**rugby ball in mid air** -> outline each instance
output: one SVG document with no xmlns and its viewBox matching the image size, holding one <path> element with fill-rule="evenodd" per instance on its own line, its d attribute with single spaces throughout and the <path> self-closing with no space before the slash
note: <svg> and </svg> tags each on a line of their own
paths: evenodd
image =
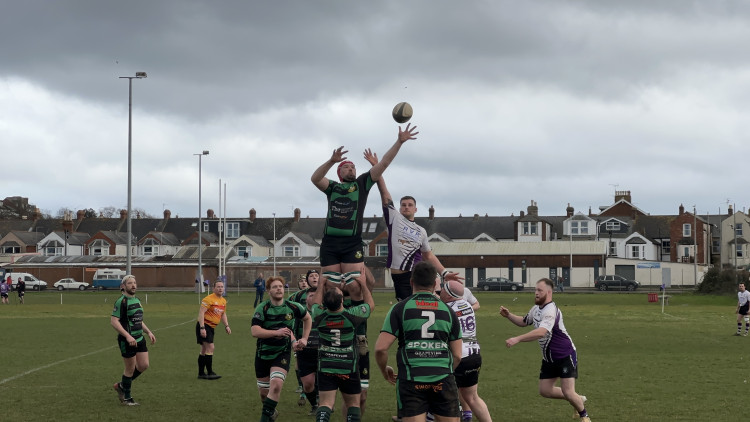
<svg viewBox="0 0 750 422">
<path fill-rule="evenodd" d="M 413 114 L 413 110 L 410 104 L 406 102 L 399 102 L 394 108 L 392 112 L 393 119 L 400 124 L 408 122 L 411 118 Z"/>
</svg>

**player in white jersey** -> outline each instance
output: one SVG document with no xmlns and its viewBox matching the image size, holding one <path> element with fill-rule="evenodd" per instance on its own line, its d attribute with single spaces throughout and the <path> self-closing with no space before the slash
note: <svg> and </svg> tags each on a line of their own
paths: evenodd
<svg viewBox="0 0 750 422">
<path fill-rule="evenodd" d="M 447 271 L 436 256 L 432 252 L 428 241 L 427 232 L 424 228 L 415 223 L 414 218 L 417 210 L 415 197 L 405 195 L 400 201 L 400 209 L 396 210 L 390 193 L 387 188 L 382 175 L 377 182 L 381 197 L 384 215 L 388 228 L 388 249 L 387 266 L 390 270 L 397 300 L 401 300 L 411 296 L 412 290 L 410 282 L 411 272 L 415 265 L 423 260 L 432 264 L 445 280 L 463 280 L 457 273 Z M 367 149 L 364 153 L 364 158 L 374 166 L 379 162 L 376 154 Z"/>
<path fill-rule="evenodd" d="M 561 399 L 567 400 L 575 409 L 581 421 L 591 422 L 584 405 L 585 397 L 575 392 L 575 381 L 578 376 L 576 349 L 571 338 L 565 328 L 561 312 L 553 301 L 552 296 L 554 288 L 554 282 L 547 278 L 542 278 L 536 283 L 535 294 L 535 306 L 523 317 L 513 314 L 504 306 L 500 306 L 500 314 L 519 327 L 533 325 L 535 329 L 525 334 L 507 339 L 505 345 L 509 348 L 520 342 L 538 341 L 542 349 L 543 359 L 540 372 L 539 389 L 540 395 L 546 398 Z M 558 378 L 560 379 L 560 387 L 555 386 Z"/>
<path fill-rule="evenodd" d="M 480 305 L 478 301 L 469 288 L 464 286 L 464 290 L 463 299 L 467 301 L 475 311 L 479 309 Z"/>
<path fill-rule="evenodd" d="M 747 291 L 743 282 L 739 284 L 737 311 L 737 330 L 735 334 L 737 336 L 741 335 L 742 321 L 744 317 L 745 325 L 745 330 L 743 335 L 747 336 L 750 329 L 750 291 Z"/>
<path fill-rule="evenodd" d="M 479 343 L 477 337 L 477 323 L 474 310 L 471 304 L 464 299 L 464 287 L 459 281 L 449 281 L 444 283 L 440 293 L 440 298 L 453 309 L 461 324 L 463 345 L 461 362 L 454 372 L 455 377 L 461 399 L 469 406 L 463 409 L 461 421 L 472 421 L 472 416 L 481 422 L 491 422 L 492 418 L 485 402 L 478 394 L 478 379 L 482 361 Z"/>
</svg>

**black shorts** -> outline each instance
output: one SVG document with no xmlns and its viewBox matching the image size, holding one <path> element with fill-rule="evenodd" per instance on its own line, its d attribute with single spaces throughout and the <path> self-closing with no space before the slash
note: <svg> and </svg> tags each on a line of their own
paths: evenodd
<svg viewBox="0 0 750 422">
<path fill-rule="evenodd" d="M 138 353 L 148 352 L 146 341 L 144 336 L 141 341 L 137 342 L 136 346 L 130 346 L 123 336 L 118 336 L 118 343 L 122 357 L 126 358 L 130 358 L 134 357 Z"/>
<path fill-rule="evenodd" d="M 464 388 L 473 386 L 478 384 L 478 380 L 480 369 L 481 369 L 482 359 L 480 354 L 476 353 L 463 358 L 462 358 L 460 363 L 454 372 L 456 383 L 459 388 Z"/>
<path fill-rule="evenodd" d="M 748 315 L 748 314 L 750 310 L 750 302 L 747 302 L 746 304 L 739 307 L 738 314 L 741 315 Z"/>
<path fill-rule="evenodd" d="M 302 350 L 297 352 L 296 355 L 298 366 L 299 373 L 300 377 L 303 377 L 313 373 L 317 372 L 318 358 L 318 350 L 310 348 L 305 348 Z"/>
<path fill-rule="evenodd" d="M 564 378 L 578 378 L 576 352 L 566 358 L 551 362 L 543 361 L 541 366 L 539 379 Z"/>
<path fill-rule="evenodd" d="M 262 359 L 258 353 L 256 353 L 255 362 L 255 366 L 256 378 L 261 379 L 270 376 L 271 368 L 274 367 L 278 367 L 283 369 L 288 372 L 290 367 L 290 360 L 291 354 L 288 350 L 278 354 L 271 359 Z"/>
<path fill-rule="evenodd" d="M 22 297 L 26 296 L 25 295 L 25 291 L 18 291 L 17 293 L 19 298 Z"/>
<path fill-rule="evenodd" d="M 397 300 L 400 301 L 412 295 L 413 293 L 412 288 L 410 282 L 411 275 L 411 271 L 399 274 L 391 274 L 391 277 L 394 284 L 394 288 Z"/>
<path fill-rule="evenodd" d="M 349 374 L 334 374 L 323 372 L 318 372 L 318 387 L 319 391 L 331 391 L 338 390 L 345 394 L 361 394 L 361 387 L 358 372 L 353 372 Z"/>
<path fill-rule="evenodd" d="M 453 375 L 449 375 L 439 382 L 431 383 L 423 383 L 400 380 L 397 381 L 397 400 L 400 417 L 410 417 L 429 412 L 435 415 L 454 418 L 459 416 L 459 406 L 458 389 Z"/>
<path fill-rule="evenodd" d="M 208 343 L 214 343 L 214 337 L 215 329 L 207 324 L 204 325 L 206 332 L 206 338 L 202 337 L 200 331 L 200 326 L 198 322 L 196 322 L 196 338 L 197 344 Z"/>
<path fill-rule="evenodd" d="M 350 237 L 324 236 L 320 249 L 320 262 L 322 267 L 340 264 L 341 263 L 359 263 L 363 262 L 363 252 L 362 240 L 360 236 Z"/>
<path fill-rule="evenodd" d="M 8 293 L 0 293 L 0 297 L 4 298 L 8 298 Z"/>
</svg>

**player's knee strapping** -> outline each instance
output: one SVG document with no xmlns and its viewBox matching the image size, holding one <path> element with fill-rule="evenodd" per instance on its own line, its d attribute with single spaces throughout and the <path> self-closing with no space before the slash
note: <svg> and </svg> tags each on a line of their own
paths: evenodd
<svg viewBox="0 0 750 422">
<path fill-rule="evenodd" d="M 352 271 L 354 272 L 348 272 L 343 274 L 342 277 L 342 281 L 347 285 L 357 282 L 355 281 L 361 276 L 361 272 L 357 271 Z"/>
<path fill-rule="evenodd" d="M 270 382 L 268 381 L 262 381 L 258 380 L 257 383 L 258 388 L 261 389 L 270 389 Z"/>
<path fill-rule="evenodd" d="M 282 372 L 278 371 L 273 371 L 275 372 L 271 372 L 270 377 L 271 380 L 276 379 L 280 379 L 283 383 L 285 380 L 286 376 L 287 375 Z"/>
<path fill-rule="evenodd" d="M 342 280 L 342 274 L 338 272 L 330 271 L 327 271 L 323 272 L 323 277 L 325 277 L 328 281 L 328 282 L 332 283 L 336 285 L 340 285 Z"/>
</svg>

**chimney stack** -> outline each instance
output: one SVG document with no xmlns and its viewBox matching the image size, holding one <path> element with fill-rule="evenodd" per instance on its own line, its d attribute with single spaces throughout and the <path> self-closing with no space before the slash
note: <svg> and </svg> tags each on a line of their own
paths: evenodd
<svg viewBox="0 0 750 422">
<path fill-rule="evenodd" d="M 615 202 L 619 202 L 618 201 L 623 199 L 628 202 L 632 203 L 631 191 L 616 191 L 615 194 Z"/>
<path fill-rule="evenodd" d="M 169 209 L 165 209 L 163 213 L 164 218 L 165 220 L 169 220 L 171 217 L 171 211 Z"/>
<path fill-rule="evenodd" d="M 208 209 L 207 212 L 207 217 L 208 219 L 212 219 L 216 218 L 215 215 L 214 210 L 210 209 Z"/>
<path fill-rule="evenodd" d="M 249 212 L 249 217 L 252 223 L 253 222 L 254 222 L 256 218 L 256 210 L 253 208 L 251 208 Z"/>
<path fill-rule="evenodd" d="M 733 207 L 732 205 L 728 205 L 728 215 L 733 215 L 734 213 Z"/>
<path fill-rule="evenodd" d="M 435 209 L 433 205 L 431 205 L 429 209 L 429 218 L 430 220 L 434 220 L 435 214 Z"/>
<path fill-rule="evenodd" d="M 536 202 L 533 200 L 531 200 L 531 205 L 527 207 L 527 211 L 530 216 L 538 216 L 538 208 Z"/>
<path fill-rule="evenodd" d="M 574 214 L 574 209 L 569 202 L 566 209 L 566 213 L 567 217 L 572 217 Z"/>
<path fill-rule="evenodd" d="M 684 214 L 684 206 L 681 204 L 679 207 L 679 214 L 677 215 L 681 215 Z"/>
</svg>

